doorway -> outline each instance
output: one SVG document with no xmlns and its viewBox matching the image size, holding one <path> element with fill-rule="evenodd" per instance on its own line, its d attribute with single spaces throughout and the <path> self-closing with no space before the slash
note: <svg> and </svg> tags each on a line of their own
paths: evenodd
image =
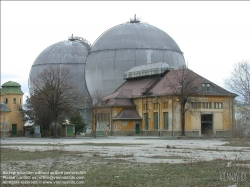
<svg viewBox="0 0 250 187">
<path fill-rule="evenodd" d="M 136 124 L 135 134 L 140 134 L 140 125 L 138 124 Z"/>
<path fill-rule="evenodd" d="M 66 137 L 74 137 L 74 126 L 67 126 L 67 132 Z"/>
<path fill-rule="evenodd" d="M 211 134 L 213 131 L 213 114 L 201 114 L 201 134 Z"/>
<path fill-rule="evenodd" d="M 16 136 L 17 134 L 17 124 L 12 124 L 12 136 Z"/>
</svg>

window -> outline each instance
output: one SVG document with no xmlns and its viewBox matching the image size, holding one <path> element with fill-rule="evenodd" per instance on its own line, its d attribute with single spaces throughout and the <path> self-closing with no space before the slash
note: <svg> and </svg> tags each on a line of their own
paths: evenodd
<svg viewBox="0 0 250 187">
<path fill-rule="evenodd" d="M 20 103 L 22 106 L 21 97 L 20 99 Z"/>
<path fill-rule="evenodd" d="M 127 126 L 127 121 L 123 121 L 122 124 L 123 126 Z"/>
<path fill-rule="evenodd" d="M 164 109 L 167 109 L 168 107 L 168 102 L 164 102 Z"/>
<path fill-rule="evenodd" d="M 147 103 L 143 105 L 143 109 L 146 110 L 148 110 L 148 104 Z"/>
<path fill-rule="evenodd" d="M 14 104 L 16 104 L 16 98 L 14 98 L 13 101 Z"/>
<path fill-rule="evenodd" d="M 213 91 L 213 86 L 209 83 L 204 83 L 200 86 L 202 87 L 202 91 Z"/>
<path fill-rule="evenodd" d="M 164 129 L 168 130 L 167 129 L 169 128 L 168 117 L 168 112 L 164 112 Z"/>
<path fill-rule="evenodd" d="M 157 110 L 158 108 L 158 103 L 154 103 L 154 110 Z"/>
<path fill-rule="evenodd" d="M 223 107 L 223 103 L 221 102 L 215 102 L 214 104 L 214 108 L 217 109 L 222 109 Z"/>
<path fill-rule="evenodd" d="M 201 108 L 201 103 L 199 102 L 193 102 L 192 104 L 192 108 L 198 109 Z"/>
<path fill-rule="evenodd" d="M 210 102 L 203 102 L 202 104 L 202 108 L 207 109 L 211 109 L 212 107 L 212 103 Z"/>
<path fill-rule="evenodd" d="M 154 113 L 154 129 L 158 129 L 158 113 Z"/>
<path fill-rule="evenodd" d="M 144 122 L 145 130 L 148 130 L 148 113 L 144 113 Z"/>
<path fill-rule="evenodd" d="M 6 104 L 8 104 L 8 98 L 6 98 Z"/>
</svg>

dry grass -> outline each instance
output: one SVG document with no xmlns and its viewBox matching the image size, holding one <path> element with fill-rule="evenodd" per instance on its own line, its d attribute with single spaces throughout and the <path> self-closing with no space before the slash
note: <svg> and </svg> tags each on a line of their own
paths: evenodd
<svg viewBox="0 0 250 187">
<path fill-rule="evenodd" d="M 192 154 L 186 154 L 190 162 L 183 164 L 178 164 L 154 163 L 150 164 L 142 163 L 129 162 L 123 159 L 125 157 L 135 157 L 131 154 L 119 154 L 115 155 L 114 159 L 108 159 L 98 156 L 98 152 L 92 152 L 94 155 L 92 157 L 86 156 L 82 153 L 60 150 L 40 151 L 34 152 L 15 150 L 6 148 L 2 148 L 1 157 L 2 164 L 1 162 L 2 171 L 6 171 L 10 168 L 16 171 L 48 171 L 48 169 L 51 171 L 65 172 L 70 171 L 86 171 L 84 185 L 73 185 L 76 186 L 84 186 L 99 187 L 103 186 L 122 187 L 132 186 L 155 187 L 174 187 L 178 186 L 187 187 L 192 187 L 196 186 L 203 187 L 228 186 L 235 183 L 231 180 L 221 181 L 221 174 L 239 171 L 243 171 L 248 173 L 248 180 L 249 178 L 249 169 L 245 166 L 250 161 L 241 161 L 239 156 L 233 160 L 221 159 L 207 162 L 205 161 L 196 161 L 192 160 Z M 240 181 L 239 186 L 245 187 L 250 185 L 247 181 Z M 231 162 L 231 167 L 226 167 L 229 162 Z M 55 185 L 59 187 L 66 185 Z M 156 156 L 156 159 L 161 158 Z"/>
<path fill-rule="evenodd" d="M 250 147 L 250 138 L 249 136 L 245 136 L 241 138 L 229 138 L 224 140 L 228 141 L 229 142 L 224 145 L 228 146 L 239 147 Z"/>
</svg>

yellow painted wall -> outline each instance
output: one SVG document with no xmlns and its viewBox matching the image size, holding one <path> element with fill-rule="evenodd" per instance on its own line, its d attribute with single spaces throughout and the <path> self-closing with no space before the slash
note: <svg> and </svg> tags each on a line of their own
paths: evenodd
<svg viewBox="0 0 250 187">
<path fill-rule="evenodd" d="M 201 127 L 201 121 L 200 117 L 201 113 L 213 113 L 213 127 L 214 131 L 218 130 L 222 130 L 227 131 L 231 126 L 233 122 L 232 117 L 232 109 L 233 99 L 225 96 L 208 96 L 204 97 L 200 97 L 197 99 L 201 102 L 212 102 L 212 109 L 204 109 L 202 108 L 197 111 L 186 112 L 185 117 L 185 131 L 199 131 Z M 148 120 L 149 126 L 148 130 L 155 130 L 154 125 L 154 119 L 153 112 L 159 112 L 160 116 L 159 118 L 160 126 L 160 130 L 164 130 L 164 120 L 163 113 L 168 111 L 169 119 L 169 130 L 172 131 L 172 125 L 174 126 L 174 130 L 181 130 L 181 117 L 180 109 L 177 105 L 175 101 L 173 105 L 173 109 L 174 111 L 172 116 L 172 98 L 172 97 L 162 96 L 157 99 L 155 97 L 151 98 L 138 98 L 134 99 L 134 103 L 136 104 L 138 112 L 141 116 L 143 118 L 142 123 L 142 129 L 145 130 L 145 125 L 144 113 L 148 113 L 149 121 Z M 214 109 L 214 102 L 223 102 L 223 109 Z M 160 109 L 154 110 L 154 104 L 158 101 Z M 144 110 L 143 104 L 148 103 L 148 110 Z M 168 101 L 168 108 L 164 108 L 164 102 Z M 173 98 L 173 100 L 176 101 L 176 98 Z"/>
<path fill-rule="evenodd" d="M 127 130 L 134 131 L 135 129 L 134 121 L 117 121 L 117 124 L 116 131 L 122 131 Z"/>
<path fill-rule="evenodd" d="M 9 116 L 10 112 L 0 112 L 0 122 L 6 123 L 5 124 L 9 122 Z M 1 132 L 4 131 L 8 132 L 9 130 L 9 125 L 5 125 L 4 128 L 1 123 L 0 125 L 0 130 Z"/>
<path fill-rule="evenodd" d="M 140 121 L 140 131 L 159 131 L 157 130 L 166 131 L 172 131 L 172 126 L 175 131 L 181 131 L 181 121 L 180 104 L 179 106 L 178 101 L 175 97 L 163 96 L 155 97 L 132 98 L 136 106 L 136 109 L 141 117 L 142 117 L 142 121 Z M 227 131 L 232 126 L 233 120 L 233 113 L 232 109 L 233 103 L 233 99 L 225 96 L 206 96 L 202 97 L 196 98 L 197 101 L 202 102 L 212 102 L 212 109 L 205 109 L 201 108 L 196 110 L 192 109 L 185 114 L 185 131 L 191 131 L 200 132 L 201 128 L 201 121 L 200 117 L 202 113 L 209 113 L 213 114 L 213 128 L 214 132 L 219 131 Z M 127 121 L 127 125 L 122 125 L 122 121 L 116 121 L 116 128 L 114 128 L 114 122 L 115 121 L 111 120 L 111 126 L 113 131 L 131 131 L 135 130 L 134 121 Z M 111 119 L 117 115 L 124 108 L 120 107 L 115 107 L 111 109 L 112 113 Z M 154 113 L 158 111 L 159 119 L 159 129 L 155 129 L 154 124 Z M 164 129 L 164 112 L 168 112 L 168 120 L 169 128 L 168 130 Z M 214 102 L 223 102 L 223 109 L 214 109 Z M 148 112 L 148 130 L 145 129 L 145 123 L 144 114 Z M 168 106 L 166 109 L 164 106 L 164 102 L 168 102 Z M 154 109 L 154 103 L 157 103 L 158 109 Z M 143 104 L 149 105 L 146 111 Z M 172 104 L 172 100 L 175 102 Z"/>
<path fill-rule="evenodd" d="M 232 120 L 233 115 L 232 110 L 233 99 L 228 97 L 218 96 L 210 96 L 206 97 L 200 97 L 199 100 L 201 102 L 211 102 L 212 104 L 212 108 L 210 109 L 203 109 L 203 108 L 196 110 L 192 110 L 192 114 L 189 112 L 186 113 L 186 129 L 187 131 L 192 130 L 196 130 L 200 129 L 201 124 L 201 120 L 200 117 L 201 113 L 209 113 L 213 114 L 213 129 L 215 133 L 218 130 L 222 130 L 226 131 L 230 129 L 233 123 L 233 118 Z M 214 102 L 222 102 L 223 104 L 223 108 L 221 109 L 215 109 L 214 106 Z"/>
<path fill-rule="evenodd" d="M 12 111 L 9 114 L 9 130 L 12 131 L 12 124 L 17 124 L 17 131 L 23 131 L 23 126 L 25 122 L 23 120 L 23 116 L 22 118 L 21 114 L 19 110 L 19 107 L 21 107 L 23 103 L 23 95 L 19 94 L 8 94 L 4 95 L 1 95 L 1 102 L 5 102 L 7 97 L 8 101 L 7 105 L 6 103 L 7 107 Z M 13 102 L 15 98 L 16 102 L 16 103 Z"/>
</svg>

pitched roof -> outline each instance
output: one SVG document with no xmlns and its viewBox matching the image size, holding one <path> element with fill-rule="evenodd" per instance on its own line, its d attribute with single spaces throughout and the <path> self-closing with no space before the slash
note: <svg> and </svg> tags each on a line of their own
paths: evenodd
<svg viewBox="0 0 250 187">
<path fill-rule="evenodd" d="M 7 106 L 5 103 L 0 103 L 0 111 L 3 112 L 11 112 L 11 111 Z"/>
<path fill-rule="evenodd" d="M 140 115 L 138 113 L 136 109 L 124 109 L 116 115 L 113 119 L 114 120 L 140 120 L 142 119 Z"/>
<path fill-rule="evenodd" d="M 128 98 L 141 97 L 146 92 L 151 94 L 152 95 L 167 95 L 178 94 L 176 90 L 178 89 L 174 90 L 173 85 L 174 85 L 178 86 L 179 84 L 177 79 L 183 71 L 183 69 L 177 69 L 179 70 L 175 70 L 167 72 L 163 77 L 157 76 L 147 77 L 143 77 L 132 79 L 130 79 L 125 82 L 116 90 L 111 94 L 103 98 L 103 100 L 108 100 L 112 98 Z M 208 83 L 212 85 L 214 90 L 210 91 L 199 91 L 199 95 L 218 95 L 233 96 L 237 96 L 236 94 L 232 93 L 217 85 L 203 77 L 192 71 L 188 69 L 185 69 L 186 73 L 193 78 L 194 85 L 199 86 L 203 83 Z"/>
<path fill-rule="evenodd" d="M 230 92 L 212 82 L 196 73 L 188 69 L 182 70 L 184 69 L 180 69 L 172 71 L 171 71 L 166 74 L 150 91 L 153 94 L 158 95 L 162 95 L 166 94 L 179 93 L 174 90 L 174 86 L 173 85 L 179 86 L 180 84 L 178 80 L 177 79 L 181 77 L 180 73 L 182 73 L 185 71 L 191 82 L 192 79 L 192 85 L 197 87 L 200 86 L 205 83 L 207 84 L 208 83 L 212 85 L 213 86 L 213 90 L 211 91 L 199 91 L 198 95 L 225 95 L 236 96 L 236 94 Z"/>
<path fill-rule="evenodd" d="M 127 107 L 132 106 L 134 107 L 135 105 L 132 99 L 128 98 L 130 99 L 109 99 L 105 101 L 102 101 L 99 105 L 99 106 L 103 106 L 105 107 L 110 106 L 108 107 L 115 106 L 129 106 Z"/>
<path fill-rule="evenodd" d="M 116 90 L 111 94 L 103 98 L 102 100 L 107 100 L 111 98 L 130 98 L 138 96 L 141 96 L 143 92 L 144 92 L 153 84 L 157 81 L 159 77 L 157 76 L 154 76 L 150 77 L 145 77 L 133 79 L 128 80 L 124 83 Z"/>
</svg>

